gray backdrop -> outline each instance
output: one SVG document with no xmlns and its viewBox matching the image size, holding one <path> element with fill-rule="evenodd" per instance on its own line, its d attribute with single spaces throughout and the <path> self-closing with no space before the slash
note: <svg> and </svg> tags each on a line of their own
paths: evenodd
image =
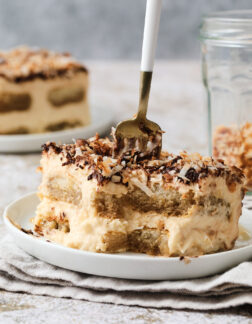
<svg viewBox="0 0 252 324">
<path fill-rule="evenodd" d="M 21 44 L 28 44 L 34 46 L 47 47 L 57 50 L 70 51 L 79 58 L 98 59 L 139 59 L 141 52 L 141 47 L 145 8 L 145 0 L 0 0 L 0 48 L 9 48 Z M 201 16 L 206 13 L 217 10 L 244 9 L 252 8 L 252 0 L 163 0 L 163 9 L 162 13 L 157 56 L 162 59 L 171 58 L 195 58 L 199 57 L 198 30 Z"/>
</svg>

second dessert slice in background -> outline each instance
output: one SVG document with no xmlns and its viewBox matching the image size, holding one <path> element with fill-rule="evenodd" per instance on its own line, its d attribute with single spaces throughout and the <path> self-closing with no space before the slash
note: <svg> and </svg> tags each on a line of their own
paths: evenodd
<svg viewBox="0 0 252 324">
<path fill-rule="evenodd" d="M 47 132 L 87 125 L 90 123 L 90 116 L 87 97 L 88 93 L 88 71 L 81 63 L 76 61 L 68 54 L 63 54 L 52 52 L 45 50 L 36 50 L 25 47 L 21 47 L 7 52 L 0 52 L 0 134 L 21 134 Z"/>
</svg>

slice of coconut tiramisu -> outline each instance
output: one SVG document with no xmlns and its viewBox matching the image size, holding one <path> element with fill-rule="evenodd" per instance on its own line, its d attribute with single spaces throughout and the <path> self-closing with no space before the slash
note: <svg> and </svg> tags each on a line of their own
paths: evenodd
<svg viewBox="0 0 252 324">
<path fill-rule="evenodd" d="M 185 153 L 174 155 L 162 151 L 160 158 L 139 159 L 139 152 L 134 151 L 117 158 L 113 158 L 113 150 L 114 142 L 107 139 L 101 139 L 97 136 L 88 140 L 77 140 L 75 144 L 61 146 L 54 143 L 48 143 L 44 145 L 40 169 L 43 175 L 39 191 L 40 203 L 33 221 L 36 232 L 50 240 L 74 248 L 97 252 L 116 252 L 129 251 L 168 256 L 192 256 L 232 249 L 238 234 L 238 223 L 242 205 L 244 176 L 238 168 L 226 166 L 222 161 L 202 157 L 198 154 L 189 155 Z"/>
<path fill-rule="evenodd" d="M 25 47 L 20 47 L 7 52 L 0 52 L 0 134 L 19 134 L 47 132 L 65 129 L 90 124 L 90 118 L 87 98 L 88 84 L 88 73 L 86 68 L 80 63 L 76 61 L 68 54 L 63 54 L 52 52 L 45 50 L 35 50 Z"/>
</svg>

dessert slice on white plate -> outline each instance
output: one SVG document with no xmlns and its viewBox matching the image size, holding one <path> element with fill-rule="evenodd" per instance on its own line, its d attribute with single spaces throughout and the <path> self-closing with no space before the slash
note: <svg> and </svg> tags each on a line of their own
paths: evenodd
<svg viewBox="0 0 252 324">
<path fill-rule="evenodd" d="M 39 50 L 31 49 L 27 47 L 21 47 L 5 52 L 0 52 L 0 134 L 20 134 L 37 133 L 54 131 L 86 125 L 90 124 L 90 117 L 87 97 L 88 87 L 88 70 L 80 63 L 75 60 L 67 53 L 57 53 L 48 51 L 43 49 Z"/>
<path fill-rule="evenodd" d="M 40 169 L 43 175 L 39 191 L 40 203 L 37 209 L 36 216 L 33 220 L 35 231 L 50 240 L 73 248 L 97 252 L 119 252 L 128 251 L 167 256 L 194 256 L 232 249 L 238 236 L 238 225 L 244 193 L 244 176 L 238 168 L 226 166 L 223 162 L 193 154 L 182 153 L 178 156 L 163 152 L 157 161 L 154 157 L 143 160 L 139 159 L 139 152 L 133 152 L 117 158 L 112 157 L 114 142 L 107 139 L 101 139 L 97 136 L 88 140 L 79 140 L 73 145 L 57 145 L 51 142 L 44 145 Z"/>
<path fill-rule="evenodd" d="M 8 232 L 12 235 L 15 242 L 22 249 L 35 257 L 52 264 L 61 267 L 71 270 L 96 275 L 129 279 L 154 280 L 168 280 L 192 278 L 197 278 L 211 275 L 219 273 L 240 263 L 251 259 L 252 255 L 252 247 L 251 234 L 249 240 L 239 236 L 234 249 L 225 252 L 208 254 L 196 258 L 180 257 L 158 257 L 137 253 L 95 253 L 66 247 L 48 240 L 44 237 L 37 238 L 37 234 L 32 235 L 33 226 L 30 220 L 34 217 L 39 201 L 37 194 L 33 193 L 18 199 L 7 206 L 4 212 L 4 221 Z M 252 234 L 251 212 L 244 207 L 239 223 L 248 233 Z"/>
</svg>

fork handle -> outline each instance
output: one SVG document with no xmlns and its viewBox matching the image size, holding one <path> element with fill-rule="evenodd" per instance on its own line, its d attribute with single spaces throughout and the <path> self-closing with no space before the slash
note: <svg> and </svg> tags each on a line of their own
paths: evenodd
<svg viewBox="0 0 252 324">
<path fill-rule="evenodd" d="M 141 71 L 153 71 L 154 59 L 157 41 L 158 32 L 159 28 L 160 15 L 161 11 L 162 0 L 147 0 L 146 9 L 145 22 L 143 39 L 142 54 L 141 67 Z"/>
<path fill-rule="evenodd" d="M 136 119 L 140 122 L 145 120 L 146 118 L 149 96 L 151 86 L 152 74 L 154 62 L 154 58 L 157 41 L 160 17 L 161 10 L 162 0 L 147 0 L 144 31 L 143 39 L 142 54 L 141 66 L 140 85 L 140 91 L 138 113 Z"/>
</svg>

